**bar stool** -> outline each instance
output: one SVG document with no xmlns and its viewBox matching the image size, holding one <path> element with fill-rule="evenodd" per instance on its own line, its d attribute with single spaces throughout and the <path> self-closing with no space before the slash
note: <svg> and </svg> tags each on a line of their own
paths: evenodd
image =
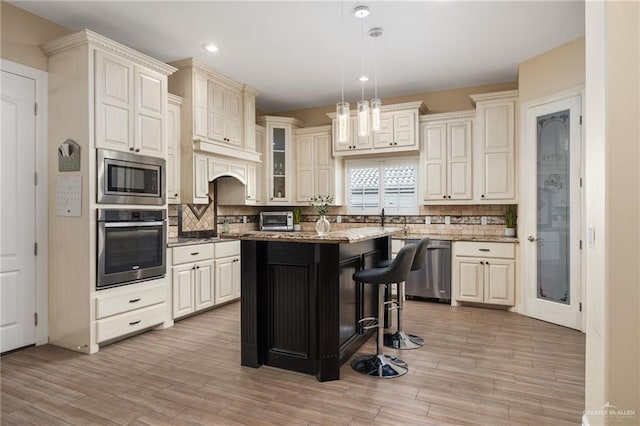
<svg viewBox="0 0 640 426">
<path fill-rule="evenodd" d="M 407 362 L 393 356 L 382 354 L 383 343 L 385 299 L 384 295 L 386 285 L 396 282 L 403 282 L 407 277 L 414 259 L 416 248 L 412 243 L 402 248 L 394 260 L 388 266 L 381 268 L 372 268 L 359 271 L 353 274 L 354 281 L 378 286 L 378 316 L 363 318 L 359 322 L 365 330 L 377 328 L 377 334 L 376 353 L 371 355 L 364 355 L 354 359 L 351 365 L 356 372 L 380 378 L 395 378 L 407 373 Z"/>
<path fill-rule="evenodd" d="M 397 330 L 394 334 L 389 333 L 385 333 L 384 338 L 384 345 L 392 348 L 404 350 L 415 349 L 424 346 L 424 339 L 418 336 L 411 334 L 405 332 L 403 328 L 403 313 L 405 298 L 405 282 L 400 280 L 397 284 L 397 304 L 393 309 L 397 309 Z M 416 245 L 416 251 L 410 271 L 415 271 L 421 269 L 425 263 L 429 238 L 422 238 Z M 377 266 L 379 268 L 387 267 L 392 263 L 392 259 L 381 261 Z"/>
</svg>

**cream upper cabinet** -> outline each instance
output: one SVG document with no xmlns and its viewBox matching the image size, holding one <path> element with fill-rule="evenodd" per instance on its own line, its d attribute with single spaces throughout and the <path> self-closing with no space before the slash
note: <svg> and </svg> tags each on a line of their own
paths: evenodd
<svg viewBox="0 0 640 426">
<path fill-rule="evenodd" d="M 410 111 L 408 112 L 386 112 L 381 115 L 381 126 L 379 132 L 372 132 L 373 138 L 373 144 L 374 148 L 406 147 L 411 147 L 415 148 L 419 145 L 415 130 L 418 117 L 417 111 Z"/>
<path fill-rule="evenodd" d="M 331 140 L 331 126 L 320 126 L 316 127 L 294 130 L 296 145 L 296 203 L 307 204 L 314 195 L 334 195 L 334 204 L 339 206 L 342 202 L 343 194 L 342 182 L 343 162 L 341 158 L 331 156 L 332 145 Z"/>
<path fill-rule="evenodd" d="M 184 98 L 181 113 L 181 142 L 180 197 L 184 203 L 193 203 L 194 199 L 200 202 L 205 200 L 194 192 L 200 183 L 195 181 L 206 174 L 193 168 L 192 159 L 193 155 L 198 155 L 218 158 L 223 161 L 250 163 L 261 163 L 262 146 L 257 147 L 255 136 L 255 97 L 260 93 L 246 85 L 241 84 L 221 74 L 206 64 L 192 58 L 171 62 L 178 69 L 168 81 L 170 91 Z M 254 200 L 248 204 L 255 204 Z"/>
<path fill-rule="evenodd" d="M 516 118 L 518 90 L 471 96 L 476 104 L 477 117 L 475 125 L 475 138 L 477 163 L 476 168 L 476 186 L 480 201 L 516 202 Z"/>
<path fill-rule="evenodd" d="M 135 64 L 129 60 L 97 49 L 95 53 L 96 121 L 96 147 L 136 153 L 164 158 L 166 141 L 165 122 L 167 95 L 166 75 Z"/>
<path fill-rule="evenodd" d="M 241 126 L 242 110 L 242 99 L 240 91 L 234 88 L 228 88 L 216 81 L 216 79 L 210 78 L 208 81 L 208 112 L 209 116 L 207 137 L 212 140 L 226 143 L 237 146 L 241 145 L 242 130 Z"/>
<path fill-rule="evenodd" d="M 515 274 L 516 264 L 515 243 L 458 242 L 453 242 L 453 255 L 452 280 L 453 302 L 470 302 L 511 306 L 515 305 Z"/>
<path fill-rule="evenodd" d="M 422 143 L 423 197 L 425 203 L 436 203 L 441 204 L 451 201 L 472 200 L 472 171 L 473 159 L 472 142 L 473 110 L 461 113 L 447 114 L 437 114 L 425 116 L 421 119 L 420 130 Z"/>
<path fill-rule="evenodd" d="M 419 115 L 427 112 L 426 106 L 421 101 L 382 106 L 381 127 L 377 132 L 370 131 L 367 136 L 357 136 L 357 113 L 353 110 L 350 118 L 350 134 L 347 142 L 340 142 L 337 137 L 337 124 L 334 112 L 327 115 L 332 118 L 333 128 L 333 145 L 332 152 L 334 156 L 340 156 L 405 152 L 415 152 L 419 151 L 418 125 Z"/>
<path fill-rule="evenodd" d="M 180 204 L 180 113 L 182 98 L 175 95 L 169 94 L 168 100 L 166 125 L 167 141 L 166 174 L 167 202 L 170 204 Z"/>
<path fill-rule="evenodd" d="M 292 131 L 303 126 L 299 120 L 291 118 L 272 116 L 261 116 L 257 122 L 265 128 L 265 142 L 263 148 L 262 162 L 263 174 L 266 184 L 264 188 L 264 205 L 277 205 L 288 204 L 294 201 L 295 181 L 295 146 L 292 140 Z"/>
<path fill-rule="evenodd" d="M 209 188 L 208 169 L 208 159 L 206 156 L 195 154 L 193 158 L 192 168 L 194 177 L 193 182 L 194 187 L 192 192 L 194 197 L 188 202 L 195 204 L 208 204 L 209 202 L 208 192 Z"/>
</svg>

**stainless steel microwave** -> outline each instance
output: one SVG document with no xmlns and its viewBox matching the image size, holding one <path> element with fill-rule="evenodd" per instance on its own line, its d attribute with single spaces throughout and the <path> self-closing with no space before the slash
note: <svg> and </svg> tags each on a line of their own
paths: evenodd
<svg viewBox="0 0 640 426">
<path fill-rule="evenodd" d="M 103 204 L 130 204 L 153 205 L 164 205 L 166 200 L 165 177 L 165 163 L 164 159 L 117 151 L 97 149 L 97 202 Z"/>
<path fill-rule="evenodd" d="M 259 229 L 267 231 L 293 231 L 293 211 L 281 211 L 279 212 L 261 212 L 260 214 Z"/>
</svg>

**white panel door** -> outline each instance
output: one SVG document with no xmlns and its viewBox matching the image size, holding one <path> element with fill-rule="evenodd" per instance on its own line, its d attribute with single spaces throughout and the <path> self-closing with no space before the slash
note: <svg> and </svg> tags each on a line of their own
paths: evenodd
<svg viewBox="0 0 640 426">
<path fill-rule="evenodd" d="M 184 265 L 174 266 L 172 275 L 173 285 L 173 317 L 174 319 L 188 314 L 194 312 L 194 265 L 192 264 Z"/>
<path fill-rule="evenodd" d="M 234 298 L 239 298 L 241 295 L 241 278 L 240 257 L 238 256 L 234 258 L 232 263 L 233 285 L 233 292 Z"/>
<path fill-rule="evenodd" d="M 296 180 L 296 200 L 299 202 L 308 202 L 314 194 L 314 137 L 312 136 L 300 136 L 297 138 L 296 161 L 296 169 L 297 173 Z"/>
<path fill-rule="evenodd" d="M 166 78 L 160 74 L 153 71 L 138 67 L 135 67 L 135 106 L 136 128 L 135 151 L 141 154 L 146 155 L 164 158 L 166 141 L 164 124 L 167 101 Z"/>
<path fill-rule="evenodd" d="M 376 132 L 372 132 L 373 134 L 373 144 L 375 148 L 388 148 L 393 146 L 394 138 L 394 117 L 393 113 L 382 113 L 380 120 L 380 130 Z"/>
<path fill-rule="evenodd" d="M 213 261 L 205 261 L 203 262 L 196 263 L 195 268 L 195 311 L 214 305 L 214 281 Z"/>
<path fill-rule="evenodd" d="M 134 151 L 134 122 L 133 118 L 134 112 L 133 65 L 128 61 L 101 51 L 95 51 L 96 118 L 95 122 L 96 130 L 96 147 L 124 151 Z"/>
<path fill-rule="evenodd" d="M 331 155 L 331 138 L 329 134 L 325 135 L 319 135 L 314 137 L 315 153 L 315 169 L 316 169 L 314 177 L 315 181 L 315 188 L 316 194 L 323 195 L 334 194 L 336 190 L 334 184 L 335 180 L 334 173 L 333 159 Z"/>
<path fill-rule="evenodd" d="M 402 113 L 398 112 L 393 114 L 394 126 L 394 146 L 410 146 L 415 145 L 416 141 L 415 134 L 415 124 L 416 116 L 414 112 Z"/>
<path fill-rule="evenodd" d="M 210 139 L 223 141 L 225 138 L 225 90 L 221 87 L 212 81 L 208 81 L 208 128 L 207 137 Z"/>
<path fill-rule="evenodd" d="M 206 156 L 198 155 L 194 155 L 194 197 L 193 204 L 203 204 L 208 203 L 208 190 L 209 186 L 208 175 L 208 162 Z"/>
<path fill-rule="evenodd" d="M 488 259 L 484 261 L 484 302 L 486 303 L 513 306 L 515 301 L 514 293 L 515 287 L 515 260 Z"/>
<path fill-rule="evenodd" d="M 235 276 L 234 269 L 237 257 L 229 257 L 215 260 L 215 305 L 226 302 L 235 298 L 234 279 Z"/>
<path fill-rule="evenodd" d="M 457 258 L 454 262 L 454 274 L 457 279 L 458 291 L 457 300 L 464 301 L 476 302 L 483 303 L 483 265 L 480 264 L 480 259 L 472 258 Z"/>
<path fill-rule="evenodd" d="M 34 245 L 36 233 L 35 224 L 35 189 L 34 184 L 35 160 L 35 118 L 34 114 L 35 96 L 35 80 L 2 71 L 2 121 L 0 157 L 1 161 L 1 183 L 0 268 L 0 353 L 32 344 L 36 342 L 35 311 L 35 264 Z"/>
<path fill-rule="evenodd" d="M 425 201 L 440 200 L 445 199 L 447 194 L 447 145 L 446 124 L 432 124 L 422 127 L 423 138 L 424 178 L 424 183 L 423 196 Z"/>
<path fill-rule="evenodd" d="M 166 172 L 167 200 L 169 204 L 176 204 L 180 203 L 180 198 L 179 194 L 180 190 L 180 105 L 168 104 L 167 109 L 166 127 L 167 129 L 167 147 Z"/>
<path fill-rule="evenodd" d="M 235 91 L 226 89 L 225 94 L 224 104 L 225 110 L 225 135 L 228 143 L 238 146 L 242 145 L 241 134 L 241 95 Z"/>
<path fill-rule="evenodd" d="M 195 71 L 194 76 L 194 135 L 206 138 L 208 133 L 208 126 L 207 122 L 208 118 L 208 81 L 206 75 Z"/>
<path fill-rule="evenodd" d="M 449 167 L 448 192 L 447 199 L 472 199 L 472 177 L 471 173 L 472 167 L 471 132 L 471 121 L 463 121 L 455 123 L 449 123 L 447 128 L 448 134 L 448 157 Z"/>
<path fill-rule="evenodd" d="M 479 129 L 482 133 L 480 136 L 482 143 L 480 148 L 482 152 L 480 166 L 483 171 L 481 175 L 481 198 L 486 200 L 505 199 L 513 199 L 515 195 L 515 125 L 515 101 L 507 101 L 493 105 L 483 106 L 483 120 L 479 123 Z"/>
</svg>

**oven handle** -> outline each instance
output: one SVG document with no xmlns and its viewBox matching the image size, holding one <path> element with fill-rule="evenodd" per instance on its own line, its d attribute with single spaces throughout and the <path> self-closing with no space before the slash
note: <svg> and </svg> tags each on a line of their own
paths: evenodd
<svg viewBox="0 0 640 426">
<path fill-rule="evenodd" d="M 104 225 L 105 228 L 133 227 L 143 227 L 160 226 L 164 225 L 164 221 L 159 221 L 149 222 L 141 221 L 139 222 L 105 222 Z"/>
</svg>

